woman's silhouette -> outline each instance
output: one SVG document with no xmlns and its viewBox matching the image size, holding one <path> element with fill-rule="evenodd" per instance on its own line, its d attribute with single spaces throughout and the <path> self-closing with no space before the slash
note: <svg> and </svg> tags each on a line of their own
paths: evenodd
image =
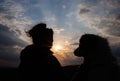
<svg viewBox="0 0 120 81">
<path fill-rule="evenodd" d="M 52 46 L 53 42 L 53 33 L 54 33 L 52 29 L 48 28 L 47 28 L 45 23 L 41 23 L 36 25 L 32 28 L 32 29 L 28 31 L 28 33 L 32 39 L 33 40 L 33 44 L 28 46 L 24 49 L 21 51 L 20 58 L 20 62 L 21 60 L 19 67 L 20 77 L 20 81 L 42 81 L 40 80 L 45 81 L 65 81 L 66 79 L 62 70 L 62 68 L 60 64 L 57 59 L 53 56 L 53 52 L 50 50 Z"/>
<path fill-rule="evenodd" d="M 107 40 L 107 39 L 104 38 L 100 36 L 92 34 L 84 34 L 80 39 L 79 47 L 74 51 L 74 54 L 79 57 L 82 56 L 84 57 L 84 62 L 79 69 L 79 71 L 75 78 L 74 77 L 73 81 L 119 81 L 118 79 L 120 75 L 119 74 L 119 68 L 116 62 L 115 56 L 114 58 L 111 51 L 111 50 L 109 46 L 109 44 Z"/>
</svg>

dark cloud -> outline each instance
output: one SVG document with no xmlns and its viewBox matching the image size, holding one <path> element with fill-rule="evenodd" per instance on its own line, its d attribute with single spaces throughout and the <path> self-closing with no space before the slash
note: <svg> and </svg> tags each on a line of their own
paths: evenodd
<svg viewBox="0 0 120 81">
<path fill-rule="evenodd" d="M 0 25 L 0 39 L 1 37 L 0 42 L 0 61 L 2 59 L 7 62 L 10 62 L 8 61 L 17 63 L 19 60 L 19 54 L 23 46 L 24 47 L 26 45 L 25 42 L 18 38 L 20 37 L 16 35 L 16 32 L 10 30 L 9 27 L 5 26 L 1 24 Z M 19 29 L 18 32 L 19 33 L 20 33 Z"/>
<path fill-rule="evenodd" d="M 21 47 L 17 46 L 19 47 L 15 46 L 10 46 L 0 45 L 0 59 L 9 60 L 18 60 L 18 57 L 21 50 Z"/>
<path fill-rule="evenodd" d="M 73 45 L 79 45 L 79 43 L 72 43 L 74 44 L 70 44 Z"/>
<path fill-rule="evenodd" d="M 0 13 L 4 13 L 6 10 L 2 7 L 0 7 Z"/>
<path fill-rule="evenodd" d="M 84 14 L 90 12 L 90 10 L 86 8 L 83 8 L 82 10 L 81 8 L 79 14 Z"/>
<path fill-rule="evenodd" d="M 104 19 L 100 18 L 101 21 L 98 27 L 98 28 L 102 29 L 101 28 L 106 31 L 104 32 L 107 34 L 109 34 L 115 36 L 120 36 L 120 15 L 119 10 L 120 12 L 120 5 L 119 7 L 120 3 L 120 0 L 113 0 L 105 1 L 103 0 L 104 5 L 106 3 L 108 4 L 104 7 L 107 9 L 104 9 L 108 12 L 106 14 L 108 15 L 102 14 L 104 18 L 102 18 Z"/>
<path fill-rule="evenodd" d="M 3 16 L 9 20 L 12 19 L 16 18 L 15 17 L 11 15 L 10 15 Z"/>
<path fill-rule="evenodd" d="M 22 14 L 24 11 L 23 7 L 17 2 L 14 1 L 16 0 L 12 1 L 14 0 L 0 0 L 0 65 L 3 64 L 4 64 L 4 62 L 8 64 L 9 66 L 11 63 L 12 62 L 16 62 L 11 65 L 11 66 L 16 63 L 18 62 L 19 58 L 19 54 L 22 48 L 23 47 L 29 43 L 26 40 L 24 35 L 25 35 L 22 27 L 24 27 L 27 23 L 28 25 L 29 21 L 26 17 L 22 16 L 24 14 Z"/>
<path fill-rule="evenodd" d="M 1 24 L 0 25 L 0 37 L 1 37 L 0 41 L 0 45 L 10 46 L 14 46 L 17 45 L 21 47 L 23 47 L 25 44 L 25 42 L 20 39 L 18 35 L 21 35 L 21 32 L 18 30 L 15 31 L 15 32 L 11 30 L 10 29 L 10 28 Z M 19 34 L 16 34 L 17 33 Z"/>
<path fill-rule="evenodd" d="M 118 22 L 116 21 L 118 20 L 111 20 L 113 19 L 109 20 L 110 19 L 106 20 L 102 20 L 99 25 L 99 27 L 98 25 L 99 29 L 102 29 L 108 34 L 116 36 L 120 36 L 120 23 Z"/>
<path fill-rule="evenodd" d="M 0 45 L 0 66 L 6 65 L 10 67 L 12 66 L 16 66 L 19 64 L 17 64 L 19 61 L 19 54 L 21 50 L 21 48 L 16 48 L 13 46 L 6 46 Z M 15 65 L 11 64 L 13 65 L 9 65 L 12 63 L 16 63 Z M 2 61 L 1 62 L 1 60 L 2 60 Z M 3 63 L 2 64 L 2 62 L 3 62 Z M 5 63 L 4 64 L 4 62 L 5 62 Z"/>
<path fill-rule="evenodd" d="M 111 47 L 113 55 L 115 56 L 119 64 L 120 64 L 120 43 L 118 43 L 112 46 Z"/>
<path fill-rule="evenodd" d="M 120 43 L 118 43 L 116 44 L 111 46 L 112 51 L 113 53 L 116 57 L 120 57 Z"/>
<path fill-rule="evenodd" d="M 116 36 L 119 36 L 120 38 L 120 27 L 109 27 L 109 29 L 105 32 L 108 32 L 108 34 Z"/>
<path fill-rule="evenodd" d="M 4 6 L 4 0 L 0 0 L 0 13 L 2 13 L 6 12 L 6 8 L 2 7 Z"/>
<path fill-rule="evenodd" d="M 116 19 L 119 20 L 120 20 L 120 14 L 118 15 L 117 15 Z"/>
<path fill-rule="evenodd" d="M 14 61 L 7 60 L 1 59 L 0 60 L 0 67 L 18 67 L 19 63 L 19 62 L 14 60 Z"/>
<path fill-rule="evenodd" d="M 8 27 L 1 24 L 0 25 L 0 38 L 1 36 L 0 44 L 5 45 L 11 46 L 9 45 L 13 46 L 14 45 L 24 46 L 23 42 L 24 44 L 24 42 L 18 38 L 18 35 L 17 37 L 15 33 L 17 32 L 11 31 L 10 30 Z M 20 31 L 18 29 L 19 32 L 17 33 L 20 33 Z"/>
</svg>

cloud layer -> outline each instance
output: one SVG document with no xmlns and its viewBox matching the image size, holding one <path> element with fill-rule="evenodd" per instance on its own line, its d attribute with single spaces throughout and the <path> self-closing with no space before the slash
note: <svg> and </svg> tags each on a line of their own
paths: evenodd
<svg viewBox="0 0 120 81">
<path fill-rule="evenodd" d="M 24 10 L 21 5 L 17 3 L 12 0 L 4 0 L 0 2 L 0 39 L 1 37 L 0 42 L 0 55 L 1 53 L 0 57 L 1 61 L 0 59 L 1 64 L 4 60 L 5 62 L 1 65 L 6 66 L 10 66 L 11 63 L 11 66 L 17 66 L 16 64 L 18 63 L 19 59 L 19 53 L 21 49 L 21 48 L 27 44 L 28 44 L 27 40 L 25 38 L 26 36 L 24 32 L 24 27 L 26 24 L 30 24 L 30 22 L 27 18 L 23 16 Z"/>
<path fill-rule="evenodd" d="M 20 51 L 24 46 L 31 43 L 31 40 L 26 36 L 25 31 L 29 29 L 34 25 L 42 21 L 47 23 L 48 27 L 53 28 L 54 32 L 55 32 L 54 37 L 54 42 L 55 44 L 60 43 L 62 43 L 64 47 L 68 49 L 63 53 L 65 54 L 56 54 L 56 57 L 60 57 L 58 58 L 60 59 L 62 64 L 65 65 L 72 63 L 73 64 L 79 63 L 79 60 L 74 57 L 73 54 L 74 49 L 77 47 L 80 36 L 85 33 L 89 33 L 98 34 L 102 36 L 107 38 L 109 40 L 111 47 L 112 45 L 113 52 L 119 56 L 120 42 L 120 11 L 120 0 L 66 0 L 68 1 L 63 0 L 59 1 L 60 0 L 51 0 L 53 1 L 45 0 L 27 0 L 29 1 L 23 0 L 0 0 L 0 50 L 0 59 L 5 60 L 18 60 Z"/>
</svg>

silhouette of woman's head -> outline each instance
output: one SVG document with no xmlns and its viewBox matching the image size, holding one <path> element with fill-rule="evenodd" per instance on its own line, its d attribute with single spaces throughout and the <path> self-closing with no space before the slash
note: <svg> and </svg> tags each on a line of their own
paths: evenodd
<svg viewBox="0 0 120 81">
<path fill-rule="evenodd" d="M 105 57 L 103 58 L 111 57 L 111 50 L 108 42 L 107 39 L 104 38 L 100 36 L 92 34 L 83 34 L 85 35 L 81 35 L 83 36 L 81 37 L 79 42 L 79 46 L 74 52 L 75 55 L 77 56 L 81 56 L 89 58 L 101 58 Z"/>
<path fill-rule="evenodd" d="M 51 48 L 52 47 L 53 39 L 53 33 L 54 33 L 52 29 L 47 28 L 45 23 L 41 23 L 36 25 L 30 30 L 29 30 L 28 34 L 29 32 L 29 34 L 32 38 L 34 44 L 37 45 L 43 46 Z"/>
</svg>

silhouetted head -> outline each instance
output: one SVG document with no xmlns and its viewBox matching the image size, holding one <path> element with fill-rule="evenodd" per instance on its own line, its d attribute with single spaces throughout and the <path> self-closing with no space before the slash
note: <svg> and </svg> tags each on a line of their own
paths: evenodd
<svg viewBox="0 0 120 81">
<path fill-rule="evenodd" d="M 78 56 L 83 56 L 83 57 L 92 59 L 95 58 L 102 58 L 100 59 L 105 58 L 109 58 L 110 57 L 111 59 L 112 56 L 110 47 L 108 42 L 107 39 L 104 38 L 100 36 L 92 34 L 83 34 L 85 35 L 81 35 L 83 36 L 81 37 L 79 42 L 79 46 L 74 52 L 75 55 Z"/>
<path fill-rule="evenodd" d="M 45 23 L 41 23 L 36 25 L 30 30 L 29 30 L 28 34 L 29 32 L 29 34 L 32 38 L 34 44 L 43 46 L 51 48 L 52 47 L 53 39 L 53 30 L 48 28 L 47 28 Z"/>
</svg>

